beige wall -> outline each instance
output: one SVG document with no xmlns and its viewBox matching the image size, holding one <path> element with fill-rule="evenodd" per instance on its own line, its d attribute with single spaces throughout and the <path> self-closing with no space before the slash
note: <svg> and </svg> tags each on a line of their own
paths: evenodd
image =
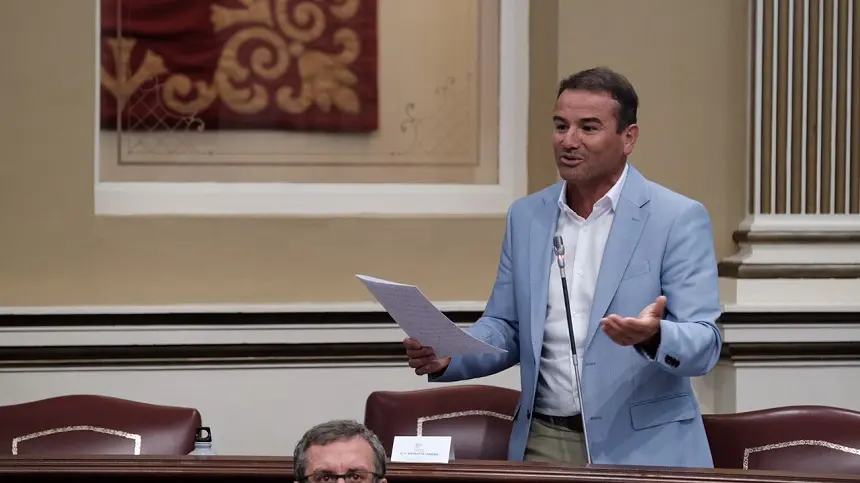
<svg viewBox="0 0 860 483">
<path fill-rule="evenodd" d="M 143 304 L 226 302 L 318 302 L 370 300 L 352 274 L 360 271 L 417 284 L 435 300 L 484 300 L 495 275 L 503 224 L 502 219 L 362 219 L 98 218 L 93 215 L 93 182 L 94 36 L 92 3 L 81 0 L 14 0 L 1 5 L 0 53 L 7 60 L 0 74 L 5 118 L 0 131 L 0 268 L 0 305 Z M 560 75 L 597 64 L 606 64 L 627 74 L 640 92 L 642 136 L 634 162 L 649 177 L 705 202 L 714 220 L 719 256 L 731 254 L 731 233 L 742 217 L 745 151 L 746 0 L 674 0 L 624 1 L 538 0 L 533 6 L 532 100 L 529 135 L 529 188 L 536 191 L 555 179 L 548 147 L 554 86 Z"/>
<path fill-rule="evenodd" d="M 624 73 L 634 85 L 640 97 L 639 123 L 641 134 L 631 161 L 646 177 L 704 203 L 710 211 L 714 227 L 717 254 L 720 258 L 733 254 L 734 246 L 731 237 L 745 213 L 747 105 L 747 38 L 750 2 L 746 0 L 649 0 L 640 2 L 627 0 L 559 0 L 558 51 L 559 77 L 596 65 L 606 65 Z"/>
</svg>

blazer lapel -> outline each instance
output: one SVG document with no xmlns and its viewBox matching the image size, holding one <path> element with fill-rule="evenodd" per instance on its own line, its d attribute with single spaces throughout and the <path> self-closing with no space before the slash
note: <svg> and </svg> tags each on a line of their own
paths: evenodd
<svg viewBox="0 0 860 483">
<path fill-rule="evenodd" d="M 563 183 L 557 183 L 552 189 L 548 190 L 541 203 L 536 207 L 531 216 L 528 252 L 530 253 L 529 270 L 530 300 L 530 323 L 532 347 L 536 361 L 540 356 L 546 317 L 548 292 L 548 282 L 550 267 L 552 260 L 552 237 L 556 229 L 559 210 L 557 202 Z"/>
<path fill-rule="evenodd" d="M 614 219 L 604 251 L 593 300 L 586 341 L 586 348 L 589 346 L 616 292 L 634 251 L 638 243 L 649 214 L 647 187 L 645 180 L 631 165 L 615 212 Z"/>
</svg>

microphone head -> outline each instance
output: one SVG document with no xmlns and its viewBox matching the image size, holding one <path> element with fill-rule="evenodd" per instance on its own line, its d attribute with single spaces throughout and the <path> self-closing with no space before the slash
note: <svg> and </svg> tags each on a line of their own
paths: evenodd
<svg viewBox="0 0 860 483">
<path fill-rule="evenodd" d="M 564 249 L 563 240 L 561 235 L 555 235 L 553 238 L 553 245 L 555 250 L 558 255 L 564 255 Z"/>
</svg>

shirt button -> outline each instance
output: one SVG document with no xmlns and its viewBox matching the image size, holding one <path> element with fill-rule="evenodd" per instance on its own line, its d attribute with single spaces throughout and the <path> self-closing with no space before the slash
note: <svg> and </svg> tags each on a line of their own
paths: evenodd
<svg viewBox="0 0 860 483">
<path fill-rule="evenodd" d="M 581 269 L 577 269 L 576 272 L 578 275 L 582 275 L 582 273 L 583 273 Z"/>
</svg>

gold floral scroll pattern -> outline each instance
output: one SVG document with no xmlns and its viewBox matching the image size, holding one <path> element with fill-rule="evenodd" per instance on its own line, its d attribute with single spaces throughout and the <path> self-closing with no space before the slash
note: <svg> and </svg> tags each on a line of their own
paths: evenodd
<svg viewBox="0 0 860 483">
<path fill-rule="evenodd" d="M 474 134 L 470 128 L 473 111 L 471 107 L 468 87 L 472 81 L 472 74 L 468 73 L 458 82 L 457 78 L 451 76 L 435 89 L 435 94 L 439 100 L 439 105 L 431 112 L 426 112 L 422 115 L 418 113 L 418 106 L 412 101 L 405 106 L 405 120 L 400 123 L 400 131 L 405 134 L 411 132 L 412 136 L 411 143 L 407 148 L 389 153 L 393 155 L 414 154 L 452 156 L 453 155 L 467 155 L 470 151 L 470 144 Z"/>
<path fill-rule="evenodd" d="M 145 51 L 142 63 L 132 72 L 130 58 L 138 39 L 124 37 L 107 39 L 116 67 L 116 78 L 102 66 L 100 83 L 116 98 L 120 111 L 126 100 L 146 83 L 166 74 L 166 79 L 159 82 L 164 105 L 179 114 L 194 115 L 208 108 L 218 99 L 231 110 L 240 114 L 256 114 L 274 102 L 285 113 L 300 114 L 314 106 L 327 113 L 334 108 L 346 113 L 359 114 L 363 106 L 354 88 L 359 79 L 350 68 L 361 52 L 361 38 L 354 29 L 343 27 L 332 32 L 331 43 L 341 50 L 334 54 L 309 48 L 308 44 L 320 39 L 327 29 L 327 12 L 339 20 L 347 20 L 357 15 L 361 0 L 306 0 L 297 2 L 288 0 L 239 0 L 244 8 L 231 8 L 216 4 L 211 5 L 210 21 L 215 32 L 239 28 L 224 44 L 211 82 L 194 80 L 184 73 L 170 73 L 162 56 L 150 50 Z M 283 84 L 272 94 L 254 79 L 276 81 L 287 74 L 291 66 L 298 70 L 299 89 Z M 240 61 L 239 51 L 251 41 L 256 44 L 246 65 Z"/>
</svg>

